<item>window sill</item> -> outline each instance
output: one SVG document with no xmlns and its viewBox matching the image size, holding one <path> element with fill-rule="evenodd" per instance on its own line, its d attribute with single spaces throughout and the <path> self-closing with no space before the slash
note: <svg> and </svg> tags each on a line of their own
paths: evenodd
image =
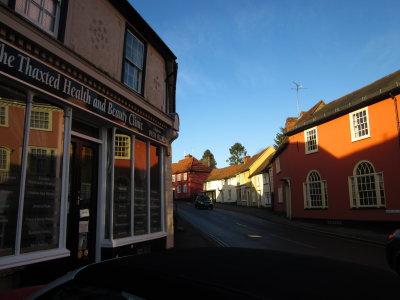
<svg viewBox="0 0 400 300">
<path fill-rule="evenodd" d="M 70 256 L 70 251 L 66 249 L 60 249 L 56 249 L 41 251 L 34 252 L 22 254 L 15 256 L 16 255 L 11 256 L 7 256 L 0 258 L 0 270 L 15 267 L 51 260 Z"/>
<path fill-rule="evenodd" d="M 164 232 L 158 232 L 156 233 L 146 234 L 118 239 L 112 240 L 105 240 L 101 243 L 101 247 L 106 248 L 114 248 L 145 241 L 166 237 L 168 233 Z"/>
</svg>

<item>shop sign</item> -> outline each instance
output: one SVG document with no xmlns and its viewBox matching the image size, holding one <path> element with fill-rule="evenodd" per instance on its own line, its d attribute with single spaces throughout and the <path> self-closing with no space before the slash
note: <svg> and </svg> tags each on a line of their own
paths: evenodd
<svg viewBox="0 0 400 300">
<path fill-rule="evenodd" d="M 111 120 L 117 121 L 151 138 L 161 142 L 166 143 L 165 132 L 151 123 L 121 106 L 100 95 L 76 81 L 51 68 L 4 43 L 0 42 L 0 70 L 43 89 L 72 102 L 78 101 L 80 105 L 83 105 L 93 112 Z"/>
</svg>

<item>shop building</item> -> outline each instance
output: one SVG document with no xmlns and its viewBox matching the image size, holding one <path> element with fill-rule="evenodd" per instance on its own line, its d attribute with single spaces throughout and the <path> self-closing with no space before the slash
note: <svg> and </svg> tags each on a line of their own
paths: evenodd
<svg viewBox="0 0 400 300">
<path fill-rule="evenodd" d="M 113 257 L 173 247 L 173 232 L 171 175 L 171 143 L 178 137 L 179 119 L 175 109 L 175 93 L 177 70 L 176 56 L 126 0 L 47 0 L 41 1 L 19 0 L 0 0 L 0 271 L 14 274 L 41 263 L 50 262 L 68 268 Z"/>
</svg>

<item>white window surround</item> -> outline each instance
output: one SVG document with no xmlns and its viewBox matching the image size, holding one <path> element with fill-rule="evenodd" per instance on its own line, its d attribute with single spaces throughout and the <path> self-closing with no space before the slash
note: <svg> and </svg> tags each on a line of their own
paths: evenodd
<svg viewBox="0 0 400 300">
<path fill-rule="evenodd" d="M 177 181 L 181 181 L 181 174 L 178 174 L 177 177 Z"/>
<path fill-rule="evenodd" d="M 283 203 L 283 188 L 281 183 L 278 188 L 278 203 Z"/>
<path fill-rule="evenodd" d="M 67 227 L 66 217 L 67 213 L 68 181 L 69 172 L 68 167 L 70 145 L 71 121 L 71 109 L 67 108 L 65 109 L 64 126 L 64 133 L 63 166 L 68 166 L 62 168 L 61 189 L 60 216 L 60 221 L 58 243 L 58 247 L 57 248 L 26 253 L 21 253 L 21 244 L 19 239 L 16 241 L 15 246 L 14 254 L 0 257 L 0 270 L 56 259 L 69 256 L 71 252 L 66 247 L 65 243 L 66 239 L 66 225 Z M 20 198 L 24 197 L 25 191 L 25 180 L 29 148 L 26 146 L 21 151 L 21 171 L 23 179 L 21 180 L 20 193 Z M 26 106 L 25 127 L 30 123 L 30 118 L 33 107 L 32 101 L 33 97 L 33 94 L 28 94 Z M 23 206 L 18 206 L 18 217 L 16 231 L 16 236 L 21 237 L 22 233 L 22 222 Z M 29 132 L 28 130 L 24 132 L 23 143 L 25 145 L 29 145 Z M 19 202 L 24 202 L 20 199 Z"/>
<path fill-rule="evenodd" d="M 313 153 L 318 152 L 318 138 L 317 127 L 314 127 L 304 131 L 305 151 L 306 154 L 309 154 Z"/>
<path fill-rule="evenodd" d="M 280 157 L 277 157 L 275 161 L 276 172 L 277 174 L 281 172 L 280 161 Z"/>
<path fill-rule="evenodd" d="M 175 182 L 175 174 L 173 174 L 172 177 L 172 182 Z"/>
<path fill-rule="evenodd" d="M 187 173 L 186 171 L 183 175 L 183 180 L 187 180 Z"/>
<path fill-rule="evenodd" d="M 350 208 L 376 208 L 385 207 L 385 200 L 384 183 L 383 172 L 376 172 L 372 163 L 368 161 L 361 161 L 357 163 L 353 171 L 353 176 L 348 177 Z"/>
<path fill-rule="evenodd" d="M 320 209 L 324 209 L 328 208 L 328 201 L 327 184 L 326 180 L 322 180 L 319 172 L 315 170 L 311 170 L 308 174 L 306 178 L 306 182 L 303 182 L 303 188 L 304 208 L 309 209 L 319 208 Z"/>
<path fill-rule="evenodd" d="M 353 142 L 368 138 L 371 136 L 370 131 L 368 108 L 369 107 L 366 107 L 350 113 L 349 112 L 349 116 L 351 135 L 351 141 Z"/>
</svg>

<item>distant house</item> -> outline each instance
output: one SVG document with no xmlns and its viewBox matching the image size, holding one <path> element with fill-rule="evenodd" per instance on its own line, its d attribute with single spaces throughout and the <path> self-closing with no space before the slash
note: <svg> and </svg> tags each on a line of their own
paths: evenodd
<svg viewBox="0 0 400 300">
<path fill-rule="evenodd" d="M 251 166 L 250 171 L 249 177 L 251 178 L 252 184 L 257 194 L 257 207 L 267 207 L 271 208 L 273 199 L 273 181 L 272 168 L 268 166 L 270 166 L 270 162 L 275 152 L 275 150 L 270 146 L 257 161 Z"/>
<path fill-rule="evenodd" d="M 216 202 L 227 203 L 236 203 L 236 189 L 237 183 L 236 174 L 238 174 L 242 168 L 242 165 L 235 165 L 227 167 L 218 169 L 213 169 L 207 178 L 204 183 L 204 191 L 212 200 Z"/>
<path fill-rule="evenodd" d="M 285 211 L 288 217 L 305 218 L 352 220 L 395 221 L 400 220 L 400 200 L 398 191 L 400 159 L 400 129 L 399 116 L 400 70 L 367 86 L 327 104 L 319 102 L 309 111 L 303 114 L 287 131 L 287 138 L 272 159 L 274 170 L 274 183 L 278 196 L 273 208 L 278 211 Z"/>
<path fill-rule="evenodd" d="M 249 156 L 245 157 L 243 164 L 231 166 L 224 168 L 212 170 L 204 184 L 204 190 L 214 201 L 224 203 L 235 203 L 239 205 L 254 206 L 261 206 L 264 198 L 264 178 L 261 173 L 265 166 L 266 159 L 275 151 L 271 146 L 251 157 Z"/>
<path fill-rule="evenodd" d="M 177 163 L 172 163 L 172 184 L 174 192 L 174 199 L 183 199 L 187 200 L 194 197 L 203 190 L 203 183 L 208 176 L 211 170 L 198 160 L 191 155 L 187 155 Z"/>
</svg>

